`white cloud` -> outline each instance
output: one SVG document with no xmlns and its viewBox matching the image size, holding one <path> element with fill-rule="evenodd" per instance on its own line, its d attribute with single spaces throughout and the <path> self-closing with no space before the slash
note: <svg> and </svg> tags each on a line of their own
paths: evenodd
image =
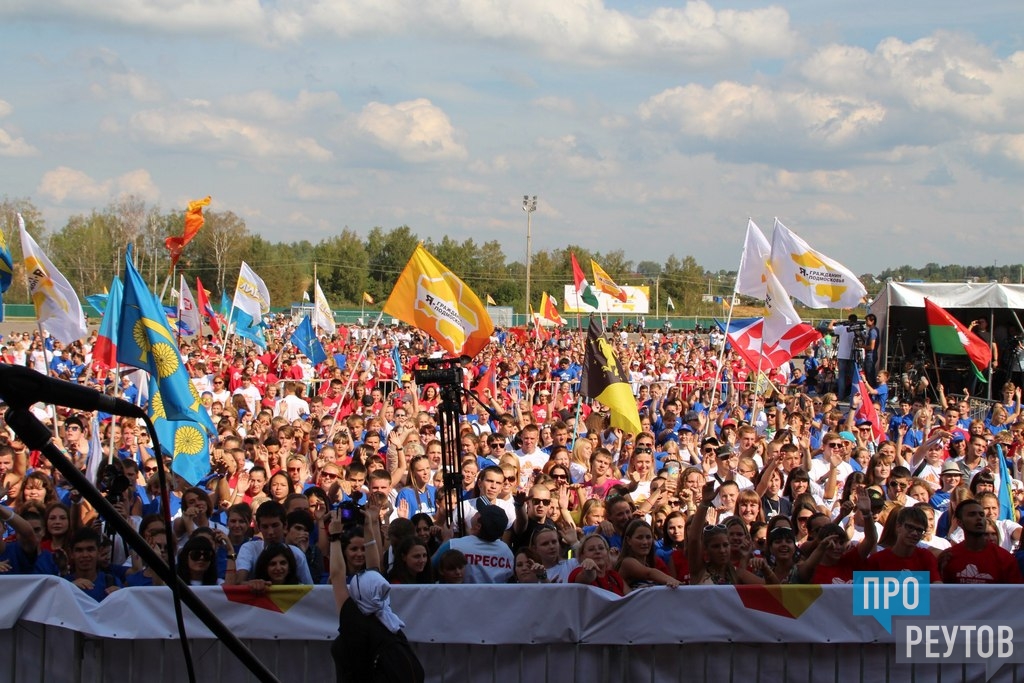
<svg viewBox="0 0 1024 683">
<path fill-rule="evenodd" d="M 564 97 L 550 96 L 546 96 L 532 100 L 531 104 L 536 107 L 545 110 L 570 115 L 576 112 L 575 104 L 572 99 Z"/>
<path fill-rule="evenodd" d="M 293 174 L 288 180 L 288 189 L 293 196 L 303 200 L 316 200 L 349 199 L 359 195 L 359 189 L 349 184 L 316 183 L 308 181 L 298 174 Z"/>
<path fill-rule="evenodd" d="M 785 170 L 776 170 L 766 184 L 771 187 L 780 191 L 803 193 L 807 192 L 818 193 L 832 193 L 847 194 L 863 189 L 864 185 L 850 170 L 818 170 L 807 172 L 793 172 Z"/>
<path fill-rule="evenodd" d="M 694 84 L 668 89 L 650 98 L 639 107 L 639 116 L 646 121 L 663 121 L 677 128 L 685 135 L 716 141 L 736 141 L 754 138 L 762 141 L 770 135 L 775 145 L 788 137 L 816 145 L 842 146 L 851 144 L 877 127 L 886 117 L 886 109 L 876 102 L 839 95 L 826 95 L 800 90 L 774 90 L 758 85 L 745 85 L 725 80 L 709 88 Z"/>
<path fill-rule="evenodd" d="M 267 90 L 258 90 L 245 93 L 225 96 L 220 103 L 226 111 L 248 117 L 255 117 L 275 121 L 294 121 L 315 110 L 332 107 L 340 103 L 339 97 L 334 92 L 312 92 L 305 90 L 299 91 L 294 102 L 287 101 Z"/>
<path fill-rule="evenodd" d="M 713 8 L 706 0 L 694 0 L 682 6 L 660 6 L 640 16 L 607 7 L 603 0 L 582 0 L 552 3 L 547 0 L 452 0 L 297 0 L 287 3 L 262 3 L 257 0 L 223 0 L 171 2 L 164 0 L 111 0 L 100 3 L 83 3 L 72 0 L 52 0 L 43 4 L 29 0 L 9 0 L 0 7 L 0 18 L 32 18 L 83 21 L 172 34 L 236 35 L 257 43 L 296 43 L 313 35 L 327 32 L 339 37 L 396 35 L 412 31 L 463 41 L 499 42 L 515 49 L 541 53 L 551 59 L 594 65 L 644 63 L 698 66 L 788 55 L 797 41 L 786 10 L 776 6 L 745 11 Z"/>
<path fill-rule="evenodd" d="M 0 128 L 0 156 L 7 157 L 26 157 L 36 155 L 38 150 L 21 137 L 16 137 L 3 128 Z M 13 112 L 13 108 L 11 104 L 4 100 L 0 99 L 0 119 L 4 118 Z"/>
<path fill-rule="evenodd" d="M 488 185 L 461 178 L 447 176 L 440 179 L 439 186 L 443 189 L 450 191 L 467 194 L 487 194 L 492 189 Z"/>
<path fill-rule="evenodd" d="M 75 203 L 100 205 L 114 198 L 125 195 L 134 195 L 146 201 L 154 201 L 159 198 L 159 192 L 152 180 L 148 171 L 141 169 L 131 171 L 115 178 L 96 180 L 80 170 L 61 166 L 44 174 L 37 189 L 40 194 L 59 204 L 69 201 Z"/>
<path fill-rule="evenodd" d="M 72 67 L 84 70 L 91 81 L 88 87 L 93 97 L 100 100 L 108 100 L 123 94 L 135 101 L 144 102 L 155 102 L 162 99 L 163 91 L 159 84 L 147 76 L 129 67 L 118 53 L 106 48 L 84 48 L 75 51 L 70 57 L 69 63 Z"/>
<path fill-rule="evenodd" d="M 536 145 L 541 157 L 539 164 L 541 168 L 558 168 L 563 170 L 566 177 L 577 179 L 607 177 L 617 173 L 620 169 L 619 163 L 579 140 L 576 135 L 566 135 L 556 138 L 538 138 Z"/>
<path fill-rule="evenodd" d="M 193 103 L 194 106 L 182 105 L 161 109 L 144 110 L 136 113 L 129 119 L 129 126 L 134 138 L 169 147 L 201 147 L 245 155 L 250 154 L 260 157 L 302 158 L 319 162 L 329 161 L 334 156 L 313 138 L 300 135 L 292 135 L 276 127 L 263 127 L 235 117 L 222 116 L 207 110 L 203 103 Z"/>
<path fill-rule="evenodd" d="M 965 36 L 938 31 L 931 36 L 907 43 L 893 37 L 883 39 L 871 53 L 864 48 L 832 44 L 819 49 L 802 67 L 803 76 L 816 87 L 828 91 L 899 104 L 919 113 L 941 114 L 978 125 L 995 126 L 1010 123 L 1016 126 L 1024 112 L 1024 52 L 1015 52 L 1004 58 L 997 57 L 990 46 L 980 44 Z"/>
<path fill-rule="evenodd" d="M 819 222 L 844 223 L 850 222 L 854 220 L 854 216 L 844 209 L 834 204 L 827 202 L 818 202 L 808 208 L 805 213 L 806 217 L 811 220 Z"/>
<path fill-rule="evenodd" d="M 0 156 L 9 157 L 26 157 L 35 155 L 39 151 L 20 137 L 14 137 L 5 130 L 0 127 Z"/>
<path fill-rule="evenodd" d="M 1007 160 L 1019 166 L 1024 167 L 1024 134 L 1002 134 L 1000 135 L 980 135 L 972 141 L 973 150 L 981 155 Z"/>
<path fill-rule="evenodd" d="M 456 132 L 445 112 L 424 98 L 389 105 L 378 102 L 372 102 L 366 105 L 356 120 L 357 127 L 372 138 L 379 146 L 396 154 L 406 161 L 413 163 L 465 159 L 468 155 L 466 148 L 456 140 Z"/>
</svg>

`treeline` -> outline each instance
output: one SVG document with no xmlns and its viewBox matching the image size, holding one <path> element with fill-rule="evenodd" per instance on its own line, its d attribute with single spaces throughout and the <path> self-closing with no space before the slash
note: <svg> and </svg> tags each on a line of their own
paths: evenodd
<svg viewBox="0 0 1024 683">
<path fill-rule="evenodd" d="M 218 302 L 221 291 L 233 292 L 240 262 L 244 260 L 266 281 L 275 307 L 301 301 L 303 291 L 312 291 L 314 271 L 333 308 L 360 306 L 364 290 L 382 305 L 419 241 L 483 297 L 488 294 L 500 305 L 513 306 L 518 313 L 525 309 L 526 276 L 525 259 L 510 260 L 499 242 L 419 236 L 408 225 L 389 229 L 375 227 L 364 236 L 349 228 L 340 226 L 336 235 L 319 241 L 272 242 L 251 232 L 244 219 L 229 211 L 205 211 L 206 223 L 184 252 L 177 266 L 192 283 L 197 275 Z M 73 215 L 60 229 L 48 229 L 38 209 L 27 199 L 4 199 L 0 206 L 0 228 L 15 260 L 15 277 L 4 301 L 25 304 L 27 296 L 15 213 L 22 212 L 28 230 L 81 296 L 104 291 L 115 272 L 122 272 L 126 244 L 133 243 L 137 266 L 156 292 L 160 292 L 170 264 L 164 238 L 183 233 L 184 209 L 167 211 L 129 196 L 86 214 Z M 652 310 L 656 291 L 660 294 L 661 310 L 670 296 L 678 313 L 696 309 L 710 282 L 715 294 L 727 295 L 733 280 L 705 272 L 693 256 L 669 256 L 663 264 L 645 260 L 635 265 L 621 250 L 602 252 L 570 244 L 563 249 L 534 251 L 531 270 L 531 297 L 536 308 L 545 289 L 561 303 L 564 285 L 572 282 L 570 254 L 574 252 L 592 282 L 589 259 L 593 257 L 620 284 L 636 285 L 651 284 Z"/>
<path fill-rule="evenodd" d="M 929 263 L 922 267 L 914 267 L 907 265 L 886 269 L 876 276 L 879 281 L 884 283 L 889 278 L 897 281 L 920 280 L 926 282 L 962 282 L 975 281 L 980 282 L 1021 283 L 1024 279 L 1024 265 L 1018 264 L 999 265 L 995 263 L 989 266 L 942 265 Z"/>
<path fill-rule="evenodd" d="M 311 292 L 314 272 L 333 308 L 359 307 L 365 290 L 381 305 L 418 242 L 423 241 L 429 250 L 469 284 L 482 297 L 489 294 L 499 305 L 513 306 L 517 312 L 525 311 L 526 275 L 524 248 L 511 261 L 499 241 L 458 240 L 417 235 L 409 226 L 375 227 L 364 236 L 347 227 L 339 227 L 337 234 L 314 243 L 309 241 L 273 242 L 251 231 L 243 219 L 230 211 L 205 211 L 206 223 L 184 252 L 178 267 L 192 283 L 197 275 L 218 302 L 221 291 L 233 292 L 240 262 L 246 260 L 267 283 L 275 307 L 302 300 L 303 291 Z M 0 204 L 0 228 L 15 260 L 15 276 L 4 301 L 25 304 L 27 296 L 15 213 L 22 212 L 28 230 L 82 297 L 105 290 L 115 272 L 122 272 L 125 246 L 133 242 L 137 266 L 157 293 L 161 289 L 170 264 L 164 238 L 183 233 L 184 208 L 169 211 L 129 196 L 86 214 L 73 215 L 60 229 L 48 229 L 38 209 L 26 198 L 5 198 Z M 706 270 L 693 255 L 667 257 L 663 264 L 648 260 L 633 263 L 622 250 L 594 251 L 578 244 L 559 249 L 534 251 L 531 259 L 531 299 L 535 310 L 545 289 L 561 303 L 564 285 L 573 281 L 570 254 L 574 252 L 592 284 L 589 259 L 594 258 L 620 285 L 650 285 L 651 309 L 666 313 L 667 298 L 672 297 L 676 315 L 707 314 L 706 295 L 729 297 L 736 272 Z M 1021 266 L 973 267 L 927 265 L 922 268 L 901 267 L 861 277 L 873 295 L 888 276 L 898 280 L 959 281 L 969 278 L 1017 282 Z"/>
</svg>

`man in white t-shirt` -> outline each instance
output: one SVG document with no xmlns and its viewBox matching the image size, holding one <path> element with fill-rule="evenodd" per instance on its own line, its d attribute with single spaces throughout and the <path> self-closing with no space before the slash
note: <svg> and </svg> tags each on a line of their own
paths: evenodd
<svg viewBox="0 0 1024 683">
<path fill-rule="evenodd" d="M 267 544 L 283 543 L 285 536 L 285 524 L 286 516 L 282 505 L 274 501 L 266 501 L 256 511 L 256 522 L 263 539 L 255 538 L 245 543 L 239 548 L 236 563 L 235 584 L 244 584 L 250 579 L 257 560 Z M 294 545 L 288 545 L 296 560 L 297 575 L 300 583 L 312 586 L 313 582 L 304 552 Z"/>
<path fill-rule="evenodd" d="M 258 388 L 253 384 L 251 374 L 245 373 L 241 377 L 242 384 L 234 392 L 235 395 L 241 395 L 245 399 L 247 408 L 250 414 L 255 414 L 262 400 L 262 396 Z"/>
<path fill-rule="evenodd" d="M 520 463 L 520 486 L 526 486 L 534 469 L 542 469 L 549 459 L 548 455 L 539 449 L 539 442 L 540 428 L 535 424 L 529 424 L 521 430 L 520 437 L 522 445 L 520 449 L 514 452 Z"/>
<path fill-rule="evenodd" d="M 310 411 L 309 404 L 298 396 L 302 384 L 295 381 L 287 381 L 285 385 L 286 396 L 278 403 L 277 410 L 277 415 L 283 417 L 291 423 L 305 415 L 309 415 Z"/>
<path fill-rule="evenodd" d="M 509 546 L 500 540 L 505 530 L 505 512 L 498 507 L 492 505 L 483 507 L 473 515 L 470 524 L 471 535 L 449 540 L 442 544 L 431 561 L 437 569 L 441 556 L 450 549 L 458 550 L 464 554 L 467 562 L 464 575 L 464 582 L 468 584 L 489 584 L 506 583 L 513 574 L 514 558 Z"/>
<path fill-rule="evenodd" d="M 489 466 L 480 471 L 478 475 L 478 489 L 481 494 L 478 498 L 473 498 L 462 502 L 461 506 L 463 517 L 468 528 L 473 517 L 480 509 L 491 506 L 498 507 L 506 514 L 506 529 L 511 528 L 516 516 L 514 502 L 511 497 L 506 500 L 500 498 L 505 482 L 505 474 L 499 466 Z"/>
</svg>

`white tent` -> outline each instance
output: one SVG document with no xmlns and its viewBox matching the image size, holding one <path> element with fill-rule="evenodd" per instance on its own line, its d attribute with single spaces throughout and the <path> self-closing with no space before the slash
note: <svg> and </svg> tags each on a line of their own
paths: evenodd
<svg viewBox="0 0 1024 683">
<path fill-rule="evenodd" d="M 1024 332 L 1019 311 L 1024 313 L 1024 285 L 989 283 L 923 283 L 889 282 L 869 307 L 869 311 L 877 316 L 881 345 L 879 357 L 890 361 L 913 352 L 919 333 L 928 331 L 923 307 L 925 298 L 947 310 L 955 317 L 966 324 L 971 320 L 983 317 L 989 320 L 989 329 L 993 331 L 993 340 L 1002 347 L 1010 336 Z M 896 348 L 897 334 L 902 339 L 902 351 Z"/>
</svg>

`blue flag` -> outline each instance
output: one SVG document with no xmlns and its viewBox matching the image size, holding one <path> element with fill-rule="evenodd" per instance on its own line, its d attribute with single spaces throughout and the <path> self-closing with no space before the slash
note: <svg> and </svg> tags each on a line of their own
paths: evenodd
<svg viewBox="0 0 1024 683">
<path fill-rule="evenodd" d="M 164 405 L 155 376 L 150 376 L 150 384 L 149 413 L 159 440 L 163 455 L 172 458 L 172 471 L 181 476 L 192 485 L 197 485 L 210 471 L 208 437 L 204 429 L 194 421 L 190 420 L 177 421 L 168 419 L 164 410 Z M 205 414 L 205 410 L 200 407 L 200 412 Z"/>
<path fill-rule="evenodd" d="M 225 290 L 222 294 L 220 308 L 219 312 L 226 319 L 228 316 L 231 309 L 231 300 Z"/>
<path fill-rule="evenodd" d="M 996 444 L 998 462 L 999 466 L 999 477 L 1000 487 L 997 493 L 1000 507 L 999 519 L 1005 519 L 1014 520 L 1011 490 L 1012 486 L 1011 477 L 1009 473 L 1003 453 L 1002 445 Z"/>
<path fill-rule="evenodd" d="M 129 244 L 126 254 L 126 267 L 117 342 L 117 361 L 146 371 L 154 377 L 158 389 L 159 407 L 155 398 L 150 405 L 151 413 L 173 421 L 192 423 L 200 434 L 205 429 L 212 434 L 216 431 L 209 416 L 201 408 L 199 395 L 188 375 L 162 307 L 146 286 L 144 281 L 132 263 L 132 248 Z M 197 460 L 185 469 L 190 474 L 205 467 L 203 475 L 209 470 L 208 448 L 201 439 L 189 438 L 183 433 L 181 440 L 183 445 L 179 458 L 183 455 Z M 185 478 L 194 485 L 201 477 L 190 479 Z"/>
<path fill-rule="evenodd" d="M 104 315 L 109 296 L 108 294 L 92 294 L 85 297 L 86 302 L 99 314 Z"/>
<path fill-rule="evenodd" d="M 310 317 L 308 313 L 303 319 L 291 336 L 291 341 L 301 353 L 305 355 L 312 361 L 315 366 L 327 360 L 327 355 L 321 344 L 315 335 Z"/>
<path fill-rule="evenodd" d="M 250 314 L 243 310 L 236 307 L 233 311 L 231 320 L 233 325 L 235 334 L 251 341 L 265 351 L 267 345 L 263 333 L 264 327 L 261 320 L 254 319 Z"/>
<path fill-rule="evenodd" d="M 12 282 L 13 276 L 13 261 L 12 256 L 2 232 L 0 230 L 0 321 L 3 321 L 3 299 L 2 294 L 8 290 Z"/>
</svg>

